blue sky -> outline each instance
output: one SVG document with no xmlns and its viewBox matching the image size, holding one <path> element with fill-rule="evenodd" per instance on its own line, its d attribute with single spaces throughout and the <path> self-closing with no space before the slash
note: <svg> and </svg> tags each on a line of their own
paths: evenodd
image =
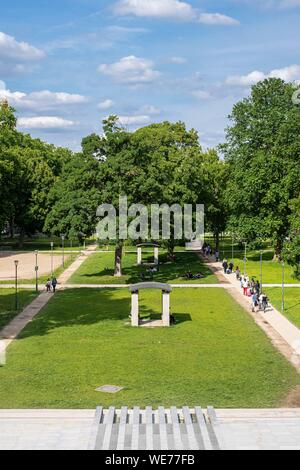
<svg viewBox="0 0 300 470">
<path fill-rule="evenodd" d="M 15 0 L 11 2 L 1 2 L 0 33 L 0 98 L 6 98 L 17 109 L 20 129 L 55 144 L 79 150 L 82 137 L 92 132 L 101 132 L 101 120 L 109 114 L 118 114 L 123 124 L 131 130 L 149 123 L 165 120 L 182 120 L 199 131 L 201 141 L 204 147 L 211 147 L 221 142 L 228 122 L 227 117 L 235 102 L 248 94 L 251 85 L 268 76 L 278 76 L 290 81 L 300 80 L 299 38 L 300 0 L 189 0 L 38 0 Z"/>
</svg>

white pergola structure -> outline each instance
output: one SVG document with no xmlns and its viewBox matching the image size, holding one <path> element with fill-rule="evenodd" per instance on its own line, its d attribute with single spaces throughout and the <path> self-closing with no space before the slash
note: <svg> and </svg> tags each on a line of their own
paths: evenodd
<svg viewBox="0 0 300 470">
<path fill-rule="evenodd" d="M 172 292 L 172 288 L 170 285 L 166 284 L 151 282 L 146 282 L 133 285 L 130 288 L 132 298 L 131 317 L 131 322 L 133 327 L 145 326 L 154 327 L 170 327 L 170 293 Z M 143 289 L 153 289 L 162 291 L 162 320 L 158 321 L 142 323 L 140 320 L 139 311 L 139 291 Z"/>
<path fill-rule="evenodd" d="M 140 266 L 143 264 L 142 256 L 143 254 L 143 248 L 145 248 L 152 247 L 154 250 L 154 265 L 158 265 L 159 263 L 159 245 L 156 243 L 145 243 L 137 245 L 137 265 Z"/>
</svg>

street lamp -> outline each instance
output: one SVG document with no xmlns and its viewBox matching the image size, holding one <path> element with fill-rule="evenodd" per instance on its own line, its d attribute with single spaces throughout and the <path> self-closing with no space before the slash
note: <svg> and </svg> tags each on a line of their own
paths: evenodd
<svg viewBox="0 0 300 470">
<path fill-rule="evenodd" d="M 53 254 L 54 242 L 52 242 L 50 243 L 51 249 L 51 274 L 53 278 L 54 267 L 53 262 Z"/>
<path fill-rule="evenodd" d="M 285 308 L 285 264 L 283 260 L 282 265 L 282 311 L 284 314 Z"/>
<path fill-rule="evenodd" d="M 244 274 L 246 277 L 247 271 L 247 242 L 244 242 L 245 247 L 244 262 Z"/>
<path fill-rule="evenodd" d="M 65 235 L 63 234 L 61 235 L 62 241 L 62 265 L 64 269 L 65 266 L 65 256 L 64 249 Z"/>
<path fill-rule="evenodd" d="M 263 251 L 261 251 L 260 256 L 260 281 L 261 287 L 260 289 L 262 293 L 263 291 Z"/>
<path fill-rule="evenodd" d="M 234 234 L 232 234 L 232 263 L 234 263 Z"/>
<path fill-rule="evenodd" d="M 38 253 L 39 253 L 36 249 L 35 254 L 35 265 L 36 281 L 36 292 L 40 291 L 39 290 L 38 281 L 38 273 L 39 269 L 38 264 Z"/>
<path fill-rule="evenodd" d="M 14 261 L 15 265 L 15 310 L 17 311 L 19 307 L 18 296 L 18 269 L 19 261 L 17 260 Z"/>
</svg>

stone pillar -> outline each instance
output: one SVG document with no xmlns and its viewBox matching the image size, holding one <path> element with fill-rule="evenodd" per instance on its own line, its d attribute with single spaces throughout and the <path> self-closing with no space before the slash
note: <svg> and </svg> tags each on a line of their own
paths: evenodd
<svg viewBox="0 0 300 470">
<path fill-rule="evenodd" d="M 166 327 L 170 327 L 170 294 L 166 292 L 163 291 L 162 296 L 163 311 L 162 316 L 163 326 Z"/>
<path fill-rule="evenodd" d="M 142 247 L 138 247 L 137 252 L 137 264 L 138 266 L 142 265 Z"/>
<path fill-rule="evenodd" d="M 131 316 L 132 326 L 134 327 L 138 327 L 139 325 L 139 293 L 138 291 L 132 293 L 132 301 Z"/>
<path fill-rule="evenodd" d="M 155 265 L 158 265 L 159 263 L 159 249 L 160 248 L 156 247 L 154 249 L 154 261 Z"/>
</svg>

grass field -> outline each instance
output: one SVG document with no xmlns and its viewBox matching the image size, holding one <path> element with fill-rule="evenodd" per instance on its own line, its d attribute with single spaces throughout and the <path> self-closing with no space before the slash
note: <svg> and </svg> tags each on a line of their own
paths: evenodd
<svg viewBox="0 0 300 470">
<path fill-rule="evenodd" d="M 88 290 L 60 291 L 9 348 L 7 365 L 0 368 L 0 408 L 92 408 L 100 404 L 104 406 L 195 405 L 237 408 L 241 407 L 258 408 L 279 406 L 291 389 L 300 383 L 300 378 L 289 363 L 275 350 L 263 333 L 243 309 L 224 290 L 208 289 L 180 290 L 173 291 L 171 300 L 172 310 L 179 322 L 176 326 L 166 329 L 132 328 L 129 324 L 130 296 L 127 290 Z M 142 314 L 158 313 L 161 305 L 160 293 L 145 290 L 141 296 Z M 124 390 L 115 396 L 96 392 L 95 388 L 107 384 L 122 386 Z"/>
<path fill-rule="evenodd" d="M 281 284 L 282 280 L 282 264 L 277 261 L 273 261 L 273 252 L 268 251 L 263 253 L 263 284 Z M 247 274 L 251 277 L 253 276 L 260 280 L 260 253 L 256 252 L 254 253 L 252 252 L 247 254 Z M 300 283 L 300 280 L 295 279 L 293 275 L 293 270 L 291 266 L 287 265 L 285 267 L 285 282 L 288 283 L 296 284 Z M 235 256 L 234 262 L 235 266 L 239 266 L 243 275 L 244 271 L 244 254 L 240 253 L 239 256 Z M 231 261 L 231 256 L 227 258 Z"/>
<path fill-rule="evenodd" d="M 287 318 L 293 323 L 300 328 L 300 288 L 285 288 L 285 309 L 284 313 Z M 272 289 L 267 289 L 267 293 L 269 297 L 272 304 L 280 311 L 282 310 L 282 289 L 278 288 L 270 288 Z"/>
<path fill-rule="evenodd" d="M 18 300 L 19 306 L 18 310 L 15 310 L 15 291 L 12 289 L 0 289 L 0 330 L 5 326 L 27 305 L 34 300 L 37 294 L 33 291 L 28 290 L 23 290 L 18 293 Z"/>
<path fill-rule="evenodd" d="M 86 261 L 71 278 L 69 283 L 78 284 L 129 284 L 141 281 L 141 274 L 144 273 L 148 276 L 146 267 L 142 266 L 136 266 L 137 259 L 137 255 L 133 253 L 127 253 L 123 258 L 122 266 L 123 278 L 116 278 L 113 276 L 114 272 L 114 253 L 97 253 L 90 256 Z M 195 253 L 176 253 L 176 263 L 168 261 L 166 254 L 160 254 L 160 265 L 159 272 L 154 275 L 154 280 L 158 282 L 183 283 L 217 283 L 218 281 L 208 268 L 201 263 L 198 257 Z M 189 270 L 194 274 L 201 272 L 204 276 L 204 279 L 188 281 L 182 276 Z M 153 255 L 149 255 L 149 261 L 153 260 Z M 143 259 L 147 260 L 147 252 Z"/>
</svg>

